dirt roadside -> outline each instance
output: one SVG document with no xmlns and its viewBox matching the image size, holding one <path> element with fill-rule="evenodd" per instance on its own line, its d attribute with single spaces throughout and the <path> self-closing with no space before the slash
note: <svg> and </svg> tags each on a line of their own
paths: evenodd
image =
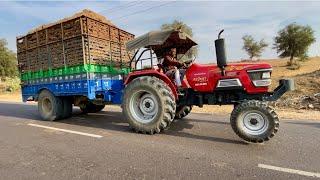
<svg viewBox="0 0 320 180">
<path fill-rule="evenodd" d="M 281 109 L 277 108 L 276 111 L 281 119 L 303 120 L 319 120 L 320 122 L 320 111 L 308 110 L 301 110 L 285 109 Z M 196 107 L 195 106 L 191 112 L 196 113 L 217 114 L 217 115 L 226 114 L 230 114 L 233 108 L 233 106 L 210 106 L 206 105 L 202 108 Z M 0 94 L 0 101 L 15 102 L 22 102 L 21 96 L 20 92 L 16 92 L 14 93 L 10 93 Z M 122 109 L 118 106 L 114 105 L 106 105 L 108 106 L 104 109 L 106 110 L 108 109 L 113 110 L 120 110 Z"/>
<path fill-rule="evenodd" d="M 320 122 L 320 111 L 310 110 L 300 110 L 288 109 L 276 108 L 276 111 L 280 118 L 280 119 L 305 120 L 319 120 Z M 204 108 L 194 107 L 192 111 L 192 112 L 196 113 L 200 113 L 219 114 L 229 114 L 232 112 L 233 106 L 229 105 L 223 106 L 217 106 L 219 105 L 213 106 L 206 106 L 206 105 L 202 107 Z"/>
</svg>

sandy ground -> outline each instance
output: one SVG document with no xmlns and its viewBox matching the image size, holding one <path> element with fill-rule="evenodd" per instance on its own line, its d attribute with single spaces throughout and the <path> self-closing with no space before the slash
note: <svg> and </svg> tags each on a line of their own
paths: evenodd
<svg viewBox="0 0 320 180">
<path fill-rule="evenodd" d="M 320 111 L 304 110 L 283 109 L 276 109 L 277 114 L 278 114 L 281 119 L 293 119 L 302 120 L 320 120 Z M 200 113 L 219 114 L 229 114 L 232 112 L 233 106 L 225 105 L 227 106 L 203 106 L 203 108 L 195 107 L 193 108 L 192 112 Z"/>
<path fill-rule="evenodd" d="M 304 110 L 281 109 L 280 109 L 276 110 L 281 119 L 288 119 L 307 120 L 320 120 L 320 111 Z M 222 114 L 230 114 L 232 110 L 233 106 L 227 106 L 229 105 L 223 106 L 210 106 L 206 105 L 201 108 L 195 106 L 192 111 L 194 113 L 204 113 L 221 115 Z M 21 96 L 20 92 L 14 92 L 16 93 L 12 93 L 0 94 L 0 101 L 18 102 L 22 102 Z M 119 110 L 121 106 L 111 105 L 107 105 L 106 110 L 108 109 L 115 110 Z"/>
</svg>

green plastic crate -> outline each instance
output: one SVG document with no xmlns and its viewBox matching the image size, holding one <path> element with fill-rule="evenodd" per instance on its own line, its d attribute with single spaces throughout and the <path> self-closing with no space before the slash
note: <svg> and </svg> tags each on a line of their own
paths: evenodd
<svg viewBox="0 0 320 180">
<path fill-rule="evenodd" d="M 42 70 L 34 72 L 29 71 L 21 74 L 21 80 L 33 80 L 37 79 L 53 77 L 60 76 L 76 74 L 87 73 L 87 72 L 94 73 L 115 74 L 127 74 L 130 72 L 130 68 L 128 67 L 117 68 L 112 65 L 101 65 L 86 64 L 82 65 L 79 65 L 75 66 L 65 67 L 54 69 L 45 70 L 45 71 Z"/>
<path fill-rule="evenodd" d="M 106 74 L 111 72 L 110 67 L 111 66 L 101 66 L 101 73 L 106 73 Z"/>
</svg>

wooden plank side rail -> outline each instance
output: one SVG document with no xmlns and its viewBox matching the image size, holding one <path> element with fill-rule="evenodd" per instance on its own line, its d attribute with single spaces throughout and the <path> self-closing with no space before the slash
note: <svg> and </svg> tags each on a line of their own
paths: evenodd
<svg viewBox="0 0 320 180">
<path fill-rule="evenodd" d="M 129 57 L 132 52 L 127 52 L 125 48 L 125 43 L 129 40 L 133 39 L 134 35 L 115 26 L 95 19 L 88 16 L 83 15 L 78 17 L 64 21 L 51 25 L 46 26 L 24 36 L 17 38 L 17 54 L 20 72 L 31 71 L 36 71 L 41 69 L 56 68 L 84 64 L 91 64 L 108 65 L 112 63 L 117 66 L 130 61 Z"/>
</svg>

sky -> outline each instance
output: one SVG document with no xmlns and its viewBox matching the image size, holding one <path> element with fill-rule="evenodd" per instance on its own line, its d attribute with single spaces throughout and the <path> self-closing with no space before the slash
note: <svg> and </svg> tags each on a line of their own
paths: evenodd
<svg viewBox="0 0 320 180">
<path fill-rule="evenodd" d="M 204 1 L 65 1 L 47 2 L 35 1 L 31 2 L 21 1 L 0 1 L 0 38 L 7 39 L 9 49 L 16 51 L 16 36 L 23 35 L 33 28 L 43 24 L 53 22 L 65 17 L 71 15 L 84 9 L 90 9 L 103 15 L 119 27 L 138 36 L 150 31 L 159 29 L 162 24 L 178 20 L 182 21 L 191 27 L 193 31 L 195 39 L 199 45 L 199 50 L 197 60 L 199 62 L 206 63 L 215 62 L 214 41 L 217 37 L 218 32 L 222 29 L 225 29 L 223 36 L 226 40 L 226 44 L 227 56 L 230 61 L 244 59 L 248 59 L 248 56 L 242 48 L 243 44 L 242 37 L 245 35 L 251 35 L 258 40 L 263 38 L 269 45 L 262 54 L 262 59 L 270 59 L 278 57 L 276 51 L 273 47 L 273 40 L 279 30 L 291 23 L 295 23 L 303 25 L 310 25 L 314 30 L 317 41 L 310 48 L 308 52 L 309 56 L 320 56 L 320 2 L 294 1 Z"/>
</svg>

